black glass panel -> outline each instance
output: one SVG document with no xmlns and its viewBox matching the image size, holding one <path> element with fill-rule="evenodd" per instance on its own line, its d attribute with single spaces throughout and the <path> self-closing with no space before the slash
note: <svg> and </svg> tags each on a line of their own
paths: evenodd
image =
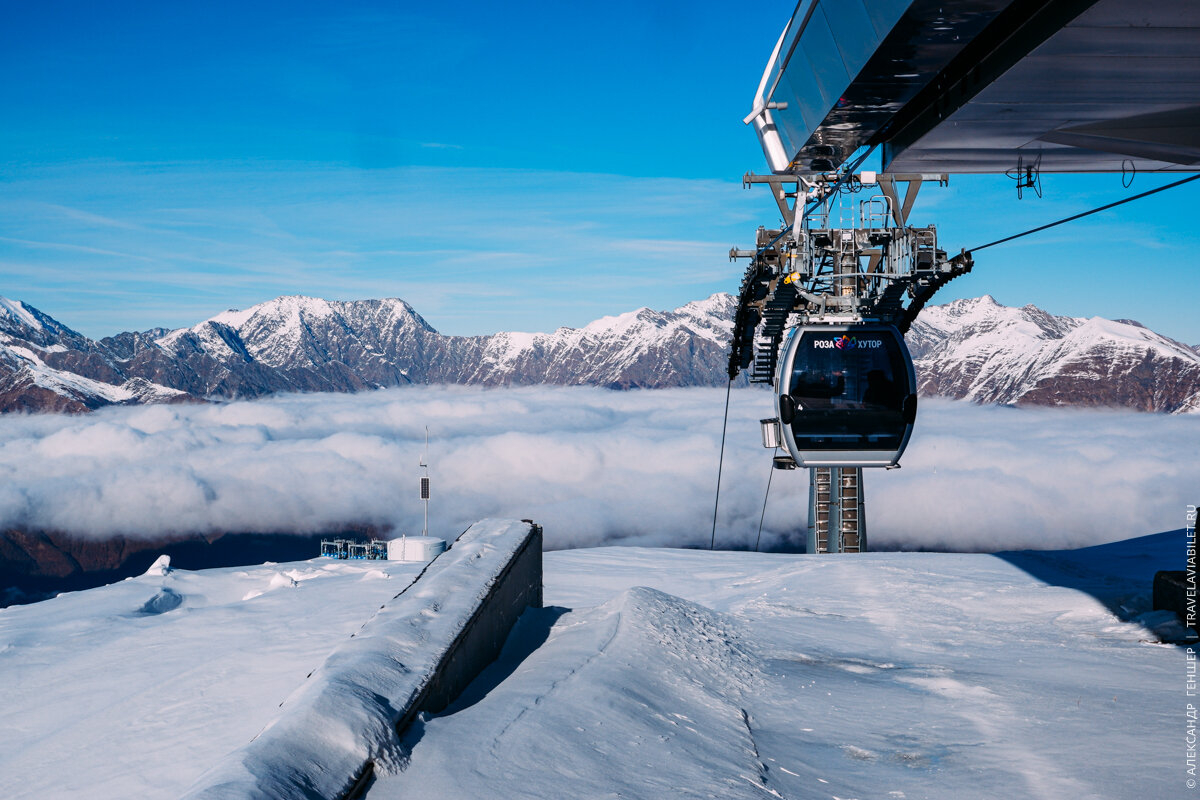
<svg viewBox="0 0 1200 800">
<path fill-rule="evenodd" d="M 904 398 L 914 391 L 909 382 L 906 357 L 893 331 L 886 328 L 842 333 L 806 331 L 800 337 L 793 362 L 789 393 L 796 402 L 797 411 L 791 427 L 800 450 L 887 450 L 899 448 L 906 428 L 902 411 Z"/>
</svg>

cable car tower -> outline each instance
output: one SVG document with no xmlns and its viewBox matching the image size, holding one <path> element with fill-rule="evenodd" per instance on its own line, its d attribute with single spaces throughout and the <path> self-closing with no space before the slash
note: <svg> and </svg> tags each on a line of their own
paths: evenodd
<svg viewBox="0 0 1200 800">
<path fill-rule="evenodd" d="M 903 336 L 935 291 L 974 266 L 970 250 L 948 258 L 935 226 L 915 227 L 908 218 L 924 183 L 947 184 L 949 172 L 1006 175 L 1040 197 L 1041 173 L 1113 173 L 1125 180 L 1141 172 L 1200 172 L 1200 9 L 1195 0 L 1163 0 L 1149 5 L 1103 0 L 799 0 L 769 59 L 745 123 L 755 126 L 771 175 L 745 174 L 743 185 L 768 187 L 780 213 L 779 225 L 758 228 L 754 249 L 731 249 L 729 257 L 748 261 L 739 295 L 728 368 L 730 381 L 746 370 L 752 383 L 773 383 L 775 416 L 762 421 L 764 446 L 776 450 L 775 467 L 810 470 L 808 552 L 846 552 L 866 550 L 862 468 L 896 468 L 913 429 L 917 406 L 914 370 Z M 1191 178 L 973 249 L 983 249 L 1186 182 Z M 859 171 L 868 155 L 879 150 L 879 172 Z"/>
</svg>

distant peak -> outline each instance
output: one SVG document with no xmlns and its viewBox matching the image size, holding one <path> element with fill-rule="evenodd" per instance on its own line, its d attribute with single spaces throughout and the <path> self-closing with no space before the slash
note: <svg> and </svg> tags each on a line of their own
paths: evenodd
<svg viewBox="0 0 1200 800">
<path fill-rule="evenodd" d="M 36 330 L 43 330 L 43 325 L 35 313 L 37 309 L 32 309 L 23 302 L 0 297 L 0 313 Z"/>
<path fill-rule="evenodd" d="M 293 325 L 298 318 L 307 319 L 340 317 L 349 318 L 357 316 L 389 313 L 398 320 L 408 320 L 418 327 L 431 332 L 437 332 L 407 301 L 396 297 L 349 300 L 332 300 L 304 295 L 282 295 L 241 310 L 229 309 L 214 316 L 192 328 L 211 323 L 223 325 L 239 331 L 253 319 L 259 319 L 273 325 L 281 318 L 293 319 Z"/>
<path fill-rule="evenodd" d="M 262 304 L 256 307 L 269 306 L 300 310 L 315 311 L 327 311 L 330 306 L 330 302 L 320 298 L 302 295 L 284 295 Z"/>
<path fill-rule="evenodd" d="M 723 292 L 719 292 L 713 294 L 706 298 L 701 300 L 691 301 L 675 311 L 682 312 L 686 310 L 694 311 L 711 312 L 725 309 L 736 303 L 736 299 L 731 294 Z"/>
<path fill-rule="evenodd" d="M 984 308 L 1006 308 L 990 294 L 986 294 L 982 296 L 974 298 L 961 298 L 942 304 L 941 307 L 956 310 Z"/>
<path fill-rule="evenodd" d="M 1146 326 L 1138 321 L 1131 319 L 1122 318 L 1120 319 L 1112 320 L 1115 322 L 1128 325 L 1135 327 L 1142 328 L 1146 328 Z"/>
</svg>

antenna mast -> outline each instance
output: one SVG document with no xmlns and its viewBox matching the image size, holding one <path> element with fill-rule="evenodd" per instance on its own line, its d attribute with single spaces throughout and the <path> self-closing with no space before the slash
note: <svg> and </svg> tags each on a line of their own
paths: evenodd
<svg viewBox="0 0 1200 800">
<path fill-rule="evenodd" d="M 424 523 L 422 536 L 428 536 L 428 511 L 430 492 L 430 484 L 428 458 L 429 436 L 429 429 L 426 425 L 425 450 L 420 461 L 420 465 L 424 470 L 424 474 L 420 480 L 420 496 L 424 503 Z"/>
</svg>

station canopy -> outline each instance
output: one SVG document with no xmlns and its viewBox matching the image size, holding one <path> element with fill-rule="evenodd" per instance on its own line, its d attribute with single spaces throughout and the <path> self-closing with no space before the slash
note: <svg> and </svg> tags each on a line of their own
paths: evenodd
<svg viewBox="0 0 1200 800">
<path fill-rule="evenodd" d="M 1044 172 L 1200 171 L 1200 0 L 801 0 L 786 28 L 764 76 L 751 116 L 774 172 L 803 174 L 837 169 L 861 146 L 880 145 L 886 173 L 1006 173 L 1021 167 Z"/>
</svg>

